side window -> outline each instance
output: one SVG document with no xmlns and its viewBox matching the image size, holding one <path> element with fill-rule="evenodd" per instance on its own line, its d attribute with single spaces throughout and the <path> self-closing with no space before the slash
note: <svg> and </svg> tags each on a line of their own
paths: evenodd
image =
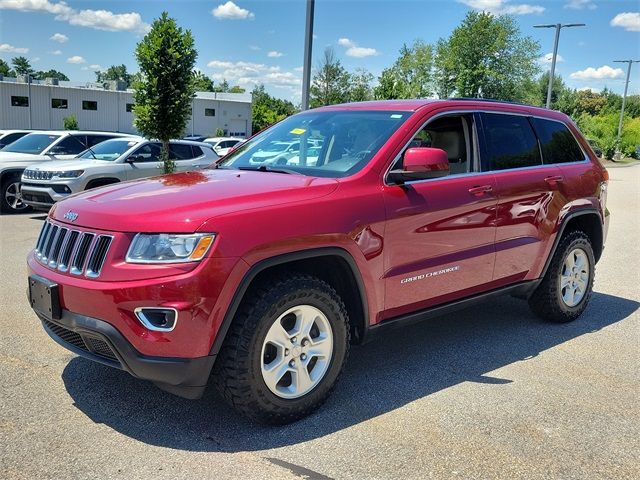
<svg viewBox="0 0 640 480">
<path fill-rule="evenodd" d="M 192 158 L 192 151 L 190 145 L 175 143 L 171 143 L 169 146 L 169 155 L 170 159 L 175 160 L 184 160 Z"/>
<path fill-rule="evenodd" d="M 545 164 L 553 164 L 583 161 L 585 157 L 573 135 L 565 125 L 559 122 L 537 118 L 532 119 L 536 131 L 541 142 L 543 158 Z"/>
<path fill-rule="evenodd" d="M 131 155 L 139 158 L 135 162 L 158 162 L 160 159 L 160 155 L 161 149 L 159 144 L 154 143 L 144 145 L 135 151 Z"/>
<path fill-rule="evenodd" d="M 195 158 L 203 155 L 203 153 L 202 149 L 198 146 L 191 146 L 192 152 L 192 158 Z"/>
<path fill-rule="evenodd" d="M 68 136 L 53 147 L 51 153 L 58 155 L 75 155 L 80 153 L 87 148 L 85 144 L 76 136 Z"/>
<path fill-rule="evenodd" d="M 486 147 L 486 157 L 483 161 L 485 169 L 492 171 L 542 165 L 537 139 L 527 118 L 523 116 L 482 113 L 482 122 Z"/>
<path fill-rule="evenodd" d="M 21 132 L 19 133 L 15 133 L 9 134 L 3 137 L 0 141 L 3 145 L 7 145 L 24 136 L 26 134 Z"/>
<path fill-rule="evenodd" d="M 423 148 L 428 147 L 441 149 L 445 151 L 449 160 L 450 174 L 456 174 L 467 173 L 473 171 L 473 162 L 471 134 L 471 116 L 457 116 L 447 116 L 438 118 L 430 122 L 414 136 L 407 148 Z M 400 168 L 400 164 L 399 166 L 393 168 Z"/>
</svg>

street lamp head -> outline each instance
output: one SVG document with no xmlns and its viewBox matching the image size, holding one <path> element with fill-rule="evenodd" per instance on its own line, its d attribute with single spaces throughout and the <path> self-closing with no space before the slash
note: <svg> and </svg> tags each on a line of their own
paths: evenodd
<svg viewBox="0 0 640 480">
<path fill-rule="evenodd" d="M 640 63 L 640 60 L 633 60 L 629 59 L 631 60 L 615 60 L 612 62 L 617 63 Z"/>
<path fill-rule="evenodd" d="M 586 24 L 582 23 L 573 23 L 571 24 L 565 24 L 561 25 L 562 28 L 569 27 L 579 27 L 586 26 Z"/>
<path fill-rule="evenodd" d="M 534 28 L 554 28 L 558 25 L 554 24 L 541 24 L 537 25 L 534 25 Z"/>
</svg>

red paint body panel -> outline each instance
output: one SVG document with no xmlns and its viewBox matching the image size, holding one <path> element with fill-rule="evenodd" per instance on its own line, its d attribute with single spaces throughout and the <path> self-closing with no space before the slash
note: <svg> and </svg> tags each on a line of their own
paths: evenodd
<svg viewBox="0 0 640 480">
<path fill-rule="evenodd" d="M 114 240 L 99 281 L 53 271 L 29 255 L 28 270 L 60 285 L 62 307 L 75 313 L 104 320 L 117 328 L 138 351 L 146 355 L 191 358 L 207 355 L 245 274 L 258 262 L 283 254 L 322 247 L 340 247 L 352 257 L 365 286 L 369 324 L 523 280 L 539 278 L 563 219 L 576 209 L 593 208 L 605 222 L 599 187 L 607 175 L 580 134 L 563 114 L 533 107 L 488 102 L 411 100 L 332 106 L 323 109 L 414 111 L 361 171 L 349 177 L 336 179 L 263 172 L 212 169 L 122 183 L 75 195 L 57 205 L 49 214 L 52 222 L 113 234 Z M 402 186 L 385 185 L 384 174 L 415 133 L 434 113 L 479 111 L 511 112 L 557 119 L 568 124 L 591 159 L 582 163 L 448 177 Z M 165 265 L 132 265 L 123 260 L 134 235 L 139 232 L 193 233 L 216 232 L 215 242 L 201 263 Z M 179 323 L 174 331 L 162 333 L 146 330 L 136 319 L 132 311 L 139 306 L 170 306 L 179 309 Z M 69 209 L 81 215 L 72 225 L 63 218 Z M 562 177 L 564 181 L 552 186 L 544 179 L 550 176 Z"/>
</svg>

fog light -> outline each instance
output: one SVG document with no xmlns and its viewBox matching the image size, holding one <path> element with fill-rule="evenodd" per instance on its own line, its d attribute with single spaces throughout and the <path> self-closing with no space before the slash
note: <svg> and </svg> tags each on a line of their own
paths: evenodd
<svg viewBox="0 0 640 480">
<path fill-rule="evenodd" d="M 171 331 L 176 327 L 178 316 L 177 310 L 172 308 L 157 308 L 139 307 L 134 310 L 134 312 L 139 321 L 148 329 L 154 331 L 161 331 L 166 332 Z"/>
</svg>

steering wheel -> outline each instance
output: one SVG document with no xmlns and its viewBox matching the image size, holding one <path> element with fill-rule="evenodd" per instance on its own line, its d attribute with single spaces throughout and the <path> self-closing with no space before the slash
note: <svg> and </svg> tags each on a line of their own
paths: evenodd
<svg viewBox="0 0 640 480">
<path fill-rule="evenodd" d="M 372 150 L 361 150 L 354 155 L 354 158 L 358 161 L 359 161 L 363 160 L 366 155 L 372 152 L 370 151 Z"/>
</svg>

